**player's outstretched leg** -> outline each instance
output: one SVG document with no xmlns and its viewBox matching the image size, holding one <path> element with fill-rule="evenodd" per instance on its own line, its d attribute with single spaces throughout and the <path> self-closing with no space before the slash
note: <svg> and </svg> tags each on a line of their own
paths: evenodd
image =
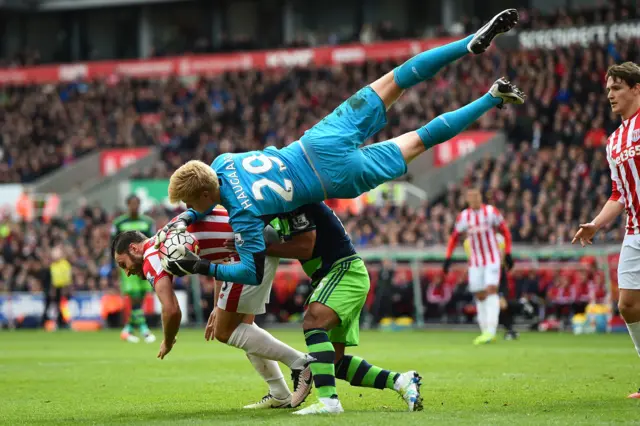
<svg viewBox="0 0 640 426">
<path fill-rule="evenodd" d="M 409 411 L 422 411 L 423 407 L 422 398 L 420 393 L 421 379 L 420 375 L 414 371 L 410 371 L 403 373 L 398 373 L 380 368 L 370 364 L 360 357 L 348 355 L 344 355 L 336 364 L 336 378 L 349 382 L 352 386 L 374 388 L 382 390 L 389 389 L 396 391 L 403 399 L 407 404 Z"/>
<path fill-rule="evenodd" d="M 502 108 L 506 103 L 523 104 L 526 97 L 517 87 L 502 77 L 494 83 L 487 94 L 473 102 L 457 110 L 446 113 L 437 117 L 424 126 L 415 131 L 404 134 L 392 140 L 400 149 L 404 159 L 407 164 L 419 155 L 434 146 L 447 141 L 463 131 L 484 114 L 495 107 Z"/>
<path fill-rule="evenodd" d="M 477 54 L 483 53 L 490 45 L 495 37 L 512 29 L 517 24 L 519 17 L 516 9 L 508 9 L 499 13 L 475 33 L 465 38 L 421 53 L 411 58 L 391 72 L 372 83 L 371 87 L 382 99 L 387 109 L 397 100 L 404 90 L 433 77 L 440 69 L 470 53 Z"/>
</svg>

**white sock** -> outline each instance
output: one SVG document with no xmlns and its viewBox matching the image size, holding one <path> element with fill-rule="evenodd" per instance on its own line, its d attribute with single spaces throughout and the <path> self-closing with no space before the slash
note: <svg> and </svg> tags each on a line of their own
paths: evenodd
<svg viewBox="0 0 640 426">
<path fill-rule="evenodd" d="M 640 356 L 640 322 L 634 322 L 636 323 L 626 324 L 630 335 L 637 351 L 639 356 Z"/>
<path fill-rule="evenodd" d="M 263 378 L 269 386 L 270 394 L 278 399 L 286 399 L 291 393 L 284 379 L 284 377 L 280 368 L 278 362 L 259 357 L 259 356 L 247 354 L 247 357 L 255 369 Z"/>
<path fill-rule="evenodd" d="M 477 318 L 478 324 L 482 333 L 486 332 L 487 328 L 486 305 L 486 299 L 482 300 L 476 299 Z"/>
<path fill-rule="evenodd" d="M 228 345 L 236 347 L 245 351 L 249 355 L 255 355 L 269 360 L 280 361 L 292 369 L 302 369 L 306 362 L 306 356 L 301 352 L 296 350 L 277 339 L 254 323 L 250 325 L 241 322 L 229 338 Z"/>
<path fill-rule="evenodd" d="M 485 300 L 486 320 L 487 328 L 487 332 L 495 336 L 497 331 L 499 321 L 500 307 L 500 300 L 498 294 L 489 294 Z"/>
</svg>

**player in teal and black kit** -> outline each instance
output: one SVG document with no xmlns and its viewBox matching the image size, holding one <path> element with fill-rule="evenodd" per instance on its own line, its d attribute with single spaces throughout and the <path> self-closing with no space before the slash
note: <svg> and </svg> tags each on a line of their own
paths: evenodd
<svg viewBox="0 0 640 426">
<path fill-rule="evenodd" d="M 138 343 L 140 339 L 132 333 L 137 328 L 147 343 L 151 343 L 156 340 L 155 336 L 151 333 L 147 325 L 142 307 L 142 303 L 147 292 L 151 292 L 152 288 L 148 281 L 135 275 L 127 276 L 124 271 L 120 268 L 120 285 L 122 294 L 129 297 L 131 302 L 131 312 L 128 323 L 126 324 L 121 333 L 121 339 L 134 343 Z M 111 235 L 113 239 L 118 234 L 125 231 L 139 231 L 148 237 L 152 237 L 155 232 L 155 228 L 154 221 L 151 217 L 139 214 L 140 202 L 139 197 L 132 195 L 127 198 L 128 214 L 122 215 L 115 219 L 112 225 Z"/>
<path fill-rule="evenodd" d="M 298 258 L 306 274 L 311 278 L 313 291 L 307 301 L 308 305 L 303 325 L 309 355 L 315 359 L 310 365 L 319 398 L 319 402 L 301 410 L 295 414 L 338 413 L 343 411 L 337 395 L 335 379 L 342 379 L 355 386 L 395 390 L 402 396 L 411 411 L 422 411 L 422 398 L 420 394 L 420 376 L 414 371 L 396 373 L 371 365 L 359 357 L 345 354 L 345 347 L 359 345 L 359 318 L 368 294 L 370 284 L 368 272 L 363 261 L 358 255 L 342 224 L 333 211 L 322 202 L 303 206 L 272 221 L 271 224 L 283 238 L 284 242 L 267 246 L 267 254 L 284 258 Z M 291 403 L 299 403 L 300 396 L 294 393 Z M 308 259 L 299 259 L 308 255 Z"/>
</svg>

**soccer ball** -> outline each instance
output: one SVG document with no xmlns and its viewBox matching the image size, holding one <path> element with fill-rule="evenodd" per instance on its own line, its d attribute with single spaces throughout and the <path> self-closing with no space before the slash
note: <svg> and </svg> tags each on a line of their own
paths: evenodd
<svg viewBox="0 0 640 426">
<path fill-rule="evenodd" d="M 174 232 L 169 232 L 166 239 L 159 248 L 159 252 L 161 257 L 171 260 L 181 260 L 185 255 L 187 249 L 196 254 L 199 254 L 199 241 L 190 233 L 185 231 L 180 233 Z"/>
</svg>

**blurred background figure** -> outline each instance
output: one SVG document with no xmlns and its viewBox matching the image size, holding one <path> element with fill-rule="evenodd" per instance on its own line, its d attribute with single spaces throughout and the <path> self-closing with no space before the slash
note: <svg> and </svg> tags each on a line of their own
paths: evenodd
<svg viewBox="0 0 640 426">
<path fill-rule="evenodd" d="M 120 272 L 120 288 L 123 295 L 129 298 L 131 308 L 131 312 L 127 323 L 124 327 L 120 335 L 121 339 L 133 343 L 138 343 L 141 339 L 132 333 L 137 330 L 144 339 L 146 343 L 151 343 L 156 340 L 155 336 L 150 330 L 147 324 L 142 306 L 147 293 L 152 291 L 151 284 L 145 278 L 134 275 L 127 276 L 126 272 L 119 268 Z M 129 195 L 126 200 L 127 208 L 127 213 L 118 217 L 113 221 L 111 233 L 111 237 L 115 238 L 119 233 L 127 231 L 137 231 L 141 232 L 148 237 L 152 237 L 155 233 L 154 219 L 140 213 L 140 199 L 135 195 Z"/>
<path fill-rule="evenodd" d="M 69 299 L 71 295 L 70 291 L 72 282 L 72 267 L 67 258 L 63 245 L 59 245 L 52 248 L 51 255 L 50 275 L 54 293 L 54 297 L 58 312 L 56 324 L 58 328 L 68 328 L 68 325 L 63 316 L 63 298 Z"/>
</svg>

